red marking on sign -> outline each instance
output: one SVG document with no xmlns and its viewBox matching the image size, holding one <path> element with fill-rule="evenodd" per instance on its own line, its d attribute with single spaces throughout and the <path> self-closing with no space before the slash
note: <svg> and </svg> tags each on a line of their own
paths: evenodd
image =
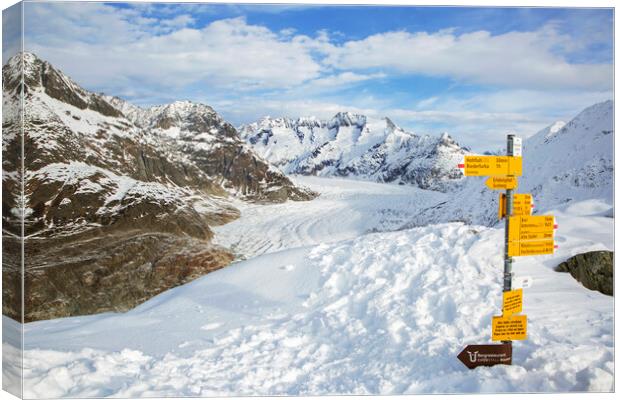
<svg viewBox="0 0 620 400">
<path fill-rule="evenodd" d="M 554 245 L 555 250 L 556 249 L 560 247 L 558 245 Z"/>
<path fill-rule="evenodd" d="M 458 164 L 458 168 L 462 168 L 461 169 L 465 167 L 465 164 Z"/>
<path fill-rule="evenodd" d="M 558 229 L 558 225 L 556 224 L 554 224 L 554 229 Z"/>
</svg>

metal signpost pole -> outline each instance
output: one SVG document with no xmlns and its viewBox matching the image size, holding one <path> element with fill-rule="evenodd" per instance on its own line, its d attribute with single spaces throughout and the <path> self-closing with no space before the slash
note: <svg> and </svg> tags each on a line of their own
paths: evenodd
<svg viewBox="0 0 620 400">
<path fill-rule="evenodd" d="M 509 255 L 509 231 L 510 217 L 513 211 L 513 189 L 506 189 L 506 203 L 505 226 L 505 236 L 504 259 L 504 267 L 503 292 L 507 292 L 511 290 L 512 276 L 512 259 Z M 507 135 L 507 156 L 514 156 L 514 135 Z M 511 344 L 511 341 L 503 341 L 503 343 Z"/>
</svg>

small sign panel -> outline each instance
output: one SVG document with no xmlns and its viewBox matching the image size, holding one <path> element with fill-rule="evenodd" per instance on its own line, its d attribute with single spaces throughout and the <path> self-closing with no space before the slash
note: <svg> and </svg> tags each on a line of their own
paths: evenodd
<svg viewBox="0 0 620 400">
<path fill-rule="evenodd" d="M 553 231 L 549 232 L 541 232 L 521 233 L 519 236 L 519 241 L 529 241 L 536 240 L 549 239 L 553 239 L 554 235 Z"/>
<path fill-rule="evenodd" d="M 465 176 L 501 176 L 505 175 L 522 176 L 522 157 L 502 156 L 465 156 L 464 164 L 463 164 Z"/>
<path fill-rule="evenodd" d="M 485 185 L 490 189 L 495 190 L 502 190 L 515 189 L 518 185 L 518 181 L 516 177 L 512 176 L 494 176 L 489 178 L 485 181 Z"/>
<path fill-rule="evenodd" d="M 519 276 L 514 276 L 512 280 L 512 287 L 515 288 L 520 288 L 522 289 L 531 287 L 533 283 L 533 278 L 529 276 L 525 276 L 517 277 Z"/>
<path fill-rule="evenodd" d="M 457 357 L 467 368 L 472 369 L 481 366 L 486 366 L 490 367 L 497 364 L 511 365 L 512 357 L 512 343 L 503 343 L 501 344 L 469 345 L 464 348 L 458 355 Z"/>
<path fill-rule="evenodd" d="M 506 217 L 506 195 L 502 193 L 499 195 L 498 208 L 498 219 L 500 220 Z"/>
<path fill-rule="evenodd" d="M 509 241 L 521 240 L 519 236 L 522 234 L 531 233 L 553 233 L 555 228 L 553 216 L 530 216 L 525 215 L 523 216 L 514 216 L 510 217 L 509 232 Z"/>
<path fill-rule="evenodd" d="M 555 248 L 554 239 L 544 239 L 546 240 L 526 241 L 521 242 L 519 241 L 513 241 L 509 242 L 508 249 L 508 257 L 521 256 L 541 255 L 548 254 L 553 254 Z"/>
<path fill-rule="evenodd" d="M 523 138 L 514 136 L 512 140 L 513 142 L 513 156 L 520 157 L 522 156 L 522 139 Z"/>
<path fill-rule="evenodd" d="M 531 215 L 532 203 L 533 198 L 531 194 L 522 193 L 518 193 L 513 195 L 513 207 L 512 214 L 513 216 L 518 215 L 527 215 L 527 216 Z"/>
<path fill-rule="evenodd" d="M 523 215 L 527 216 L 531 215 L 532 203 L 532 199 L 533 199 L 531 194 L 523 194 L 519 193 L 513 195 L 513 205 L 512 216 L 518 216 Z M 500 220 L 506 216 L 506 194 L 500 194 L 498 216 Z"/>
<path fill-rule="evenodd" d="M 503 306 L 502 313 L 504 317 L 508 317 L 514 314 L 518 314 L 522 311 L 522 307 L 523 291 L 522 289 L 510 290 L 512 291 L 503 292 Z"/>
<path fill-rule="evenodd" d="M 513 340 L 527 340 L 527 315 L 514 315 L 509 317 L 495 316 L 492 319 L 492 340 L 496 341 Z"/>
</svg>

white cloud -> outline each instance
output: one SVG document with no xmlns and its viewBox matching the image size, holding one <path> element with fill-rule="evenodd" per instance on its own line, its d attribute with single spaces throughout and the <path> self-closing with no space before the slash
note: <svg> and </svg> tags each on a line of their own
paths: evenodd
<svg viewBox="0 0 620 400">
<path fill-rule="evenodd" d="M 363 39 L 346 41 L 338 32 L 323 30 L 313 36 L 299 34 L 291 27 L 273 31 L 263 26 L 249 24 L 245 18 L 221 19 L 200 27 L 191 5 L 143 5 L 122 9 L 101 3 L 25 3 L 27 32 L 26 48 L 51 62 L 87 88 L 125 97 L 139 104 L 152 104 L 187 98 L 212 105 L 234 123 L 249 122 L 267 114 L 294 117 L 312 114 L 325 119 L 345 110 L 377 117 L 388 116 L 403 127 L 423 133 L 437 133 L 439 129 L 446 130 L 467 145 L 478 144 L 485 149 L 501 146 L 508 130 L 527 136 L 557 119 L 569 119 L 586 106 L 612 97 L 612 66 L 605 64 L 575 64 L 567 61 L 567 53 L 589 46 L 584 35 L 577 44 L 570 36 L 559 34 L 557 23 L 550 23 L 533 32 L 513 32 L 497 35 L 482 31 L 460 34 L 454 29 L 445 29 L 434 33 L 395 31 L 374 34 Z M 415 87 L 397 88 L 386 85 L 386 93 L 370 89 L 362 83 L 408 75 L 437 76 L 453 79 L 454 86 L 415 101 Z M 491 85 L 482 94 L 479 87 L 459 92 L 460 83 Z M 201 7 L 201 12 L 216 12 L 215 8 Z"/>
<path fill-rule="evenodd" d="M 487 150 L 501 147 L 505 140 L 505 135 L 509 132 L 515 133 L 525 138 L 529 137 L 559 119 L 567 122 L 585 108 L 593 104 L 613 98 L 613 91 L 593 91 L 575 90 L 571 91 L 499 90 L 492 92 L 480 93 L 468 96 L 447 94 L 420 101 L 410 109 L 402 108 L 386 110 L 387 115 L 393 116 L 394 120 L 421 131 L 442 129 L 446 130 L 465 144 L 479 150 Z"/>
<path fill-rule="evenodd" d="M 382 73 L 368 74 L 360 74 L 352 72 L 347 71 L 339 74 L 326 76 L 321 78 L 316 79 L 310 82 L 311 85 L 315 85 L 319 87 L 329 87 L 333 88 L 353 83 L 365 81 L 372 79 L 376 79 L 385 78 L 386 74 Z"/>
<path fill-rule="evenodd" d="M 186 27 L 195 23 L 195 19 L 190 15 L 186 14 L 182 14 L 169 19 L 165 19 L 161 21 L 161 24 L 166 27 L 177 29 Z"/>
<path fill-rule="evenodd" d="M 246 90 L 291 87 L 319 77 L 321 67 L 301 44 L 282 38 L 265 27 L 247 24 L 243 18 L 218 20 L 200 29 L 185 26 L 194 22 L 190 16 L 184 15 L 153 22 L 152 18 L 145 18 L 134 10 L 118 10 L 106 5 L 93 3 L 65 4 L 28 3 L 28 26 L 34 28 L 27 32 L 26 48 L 58 66 L 85 86 L 116 93 L 130 82 L 135 86 L 142 84 L 165 89 L 178 88 L 194 83 L 209 89 Z M 157 34 L 162 27 L 177 27 L 169 33 Z"/>
<path fill-rule="evenodd" d="M 613 66 L 606 64 L 571 64 L 554 52 L 561 48 L 566 48 L 570 42 L 570 37 L 558 33 L 552 24 L 537 31 L 529 32 L 511 32 L 495 36 L 485 31 L 480 31 L 458 35 L 449 30 L 432 33 L 423 32 L 411 33 L 403 31 L 389 32 L 372 35 L 362 40 L 352 41 L 327 49 L 326 64 L 339 69 L 358 69 L 377 68 L 388 69 L 402 73 L 453 78 L 465 82 L 513 87 L 545 89 L 570 88 L 611 89 Z"/>
</svg>

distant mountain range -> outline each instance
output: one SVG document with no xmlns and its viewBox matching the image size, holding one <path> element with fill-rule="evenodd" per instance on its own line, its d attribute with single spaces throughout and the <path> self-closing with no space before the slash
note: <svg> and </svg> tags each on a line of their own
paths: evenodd
<svg viewBox="0 0 620 400">
<path fill-rule="evenodd" d="M 266 117 L 254 123 L 239 127 L 240 136 L 261 156 L 288 174 L 349 177 L 384 182 L 395 182 L 415 185 L 421 188 L 445 191 L 451 183 L 461 179 L 462 175 L 456 166 L 468 151 L 460 146 L 447 133 L 440 136 L 419 135 L 406 131 L 387 118 L 375 119 L 342 111 L 329 120 L 321 120 L 314 117 L 307 117 L 295 119 Z"/>
</svg>

